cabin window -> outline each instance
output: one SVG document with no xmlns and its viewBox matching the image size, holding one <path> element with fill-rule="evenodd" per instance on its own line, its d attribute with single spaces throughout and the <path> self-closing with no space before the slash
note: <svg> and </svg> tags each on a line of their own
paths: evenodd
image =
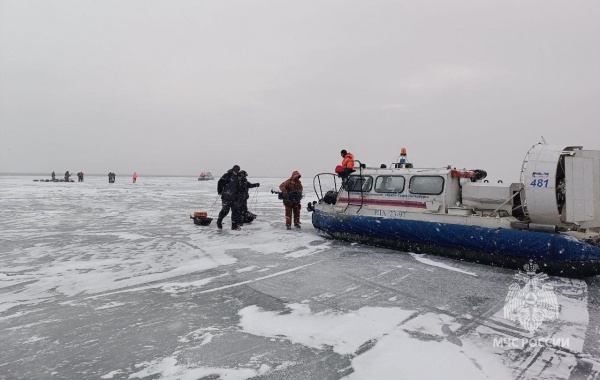
<svg viewBox="0 0 600 380">
<path fill-rule="evenodd" d="M 373 181 L 372 177 L 368 176 L 349 176 L 347 180 L 345 185 L 345 189 L 349 192 L 368 192 L 371 190 Z"/>
<path fill-rule="evenodd" d="M 434 195 L 438 195 L 442 193 L 444 188 L 444 178 L 440 176 L 413 176 L 410 180 L 409 189 L 411 193 L 416 194 Z"/>
<path fill-rule="evenodd" d="M 375 188 L 376 192 L 385 193 L 401 193 L 404 191 L 405 183 L 405 178 L 402 176 L 379 176 L 376 180 Z"/>
</svg>

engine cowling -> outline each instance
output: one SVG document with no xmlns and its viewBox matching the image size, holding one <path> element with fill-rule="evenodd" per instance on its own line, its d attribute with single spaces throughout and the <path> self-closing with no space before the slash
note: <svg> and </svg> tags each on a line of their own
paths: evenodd
<svg viewBox="0 0 600 380">
<path fill-rule="evenodd" d="M 522 179 L 524 187 L 526 210 L 532 223 L 544 225 L 557 225 L 565 223 L 573 223 L 590 227 L 597 225 L 598 213 L 598 191 L 600 174 L 598 170 L 600 155 L 598 151 L 583 151 L 581 146 L 557 146 L 538 144 L 531 148 L 523 164 Z"/>
</svg>

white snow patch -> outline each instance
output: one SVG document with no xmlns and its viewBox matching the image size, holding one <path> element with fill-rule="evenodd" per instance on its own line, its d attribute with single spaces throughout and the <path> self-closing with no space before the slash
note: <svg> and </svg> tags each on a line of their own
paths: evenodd
<svg viewBox="0 0 600 380">
<path fill-rule="evenodd" d="M 120 370 L 114 370 L 116 371 L 112 371 L 100 377 L 103 379 L 110 379 L 119 374 L 123 372 Z"/>
<path fill-rule="evenodd" d="M 321 252 L 329 245 L 325 244 L 324 244 L 317 247 L 312 247 L 299 250 L 286 254 L 285 257 L 292 258 L 298 258 L 310 256 Z"/>
<path fill-rule="evenodd" d="M 406 322 L 402 327 L 405 331 L 413 331 L 443 337 L 447 335 L 442 330 L 442 326 L 446 325 L 453 331 L 459 328 L 460 324 L 456 323 L 454 319 L 448 315 L 431 313 L 427 313 L 418 316 Z"/>
<path fill-rule="evenodd" d="M 482 351 L 471 342 L 465 341 L 461 347 L 446 341 L 422 341 L 412 338 L 399 327 L 380 339 L 373 348 L 352 360 L 354 372 L 345 378 L 349 380 L 376 379 L 443 379 L 447 378 L 462 379 L 510 379 L 514 377 L 510 370 L 504 367 L 499 359 Z"/>
<path fill-rule="evenodd" d="M 450 270 L 469 275 L 477 277 L 478 275 L 472 272 L 465 271 L 455 267 L 445 264 L 423 257 L 423 255 L 418 255 L 414 253 L 410 252 L 409 253 L 410 255 L 418 261 L 424 264 L 439 267 L 441 268 Z"/>
<path fill-rule="evenodd" d="M 442 330 L 444 325 L 449 326 L 451 330 L 459 327 L 450 316 L 428 313 L 409 320 L 414 311 L 391 308 L 364 307 L 358 310 L 345 313 L 332 311 L 312 313 L 308 304 L 289 304 L 291 312 L 282 314 L 277 312 L 263 310 L 256 306 L 249 306 L 240 311 L 240 325 L 245 332 L 270 338 L 273 342 L 282 337 L 292 342 L 318 349 L 324 349 L 329 346 L 337 353 L 341 355 L 355 354 L 362 345 L 368 342 L 374 343 L 370 350 L 363 352 L 351 360 L 354 371 L 347 379 L 446 378 L 450 372 L 452 377 L 474 379 L 478 378 L 503 379 L 512 377 L 510 370 L 503 366 L 501 359 L 496 355 L 481 349 L 469 340 L 462 340 L 458 344 L 443 340 L 423 341 L 411 337 L 408 333 L 413 331 L 441 336 L 446 335 Z"/>
<path fill-rule="evenodd" d="M 245 332 L 255 335 L 276 338 L 284 337 L 294 343 L 298 343 L 312 348 L 323 349 L 327 346 L 331 346 L 335 352 L 342 355 L 354 353 L 364 342 L 381 337 L 415 312 L 394 308 L 365 307 L 349 313 L 342 313 L 330 311 L 312 314 L 309 305 L 295 303 L 287 306 L 292 310 L 287 314 L 262 310 L 256 306 L 250 306 L 240 310 L 240 325 Z"/>
<path fill-rule="evenodd" d="M 117 307 L 122 306 L 127 304 L 120 302 L 111 302 L 96 308 L 93 310 L 102 310 Z"/>
<path fill-rule="evenodd" d="M 253 265 L 240 269 L 236 270 L 237 273 L 240 273 L 252 271 L 257 268 L 259 267 L 255 265 Z"/>
<path fill-rule="evenodd" d="M 29 344 L 34 343 L 45 340 L 46 338 L 47 337 L 42 337 L 35 335 L 31 337 L 24 342 L 25 344 Z"/>
<path fill-rule="evenodd" d="M 140 371 L 130 375 L 129 378 L 143 378 L 155 375 L 159 375 L 161 380 L 195 380 L 212 375 L 216 375 L 223 379 L 232 380 L 243 380 L 266 374 L 271 368 L 267 365 L 262 365 L 256 370 L 248 368 L 241 368 L 237 369 L 223 368 L 199 367 L 195 365 L 178 364 L 176 357 L 167 357 L 165 358 L 156 360 L 135 365 L 138 367 L 147 367 Z"/>
</svg>

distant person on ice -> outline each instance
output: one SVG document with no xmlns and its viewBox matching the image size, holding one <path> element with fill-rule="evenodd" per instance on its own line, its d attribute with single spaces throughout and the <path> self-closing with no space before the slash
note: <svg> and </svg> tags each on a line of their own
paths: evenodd
<svg viewBox="0 0 600 380">
<path fill-rule="evenodd" d="M 137 176 L 137 172 L 134 171 L 133 176 L 133 183 L 136 183 L 138 175 Z"/>
<path fill-rule="evenodd" d="M 242 225 L 239 194 L 240 192 L 240 168 L 238 165 L 234 165 L 231 169 L 226 172 L 219 180 L 217 186 L 218 194 L 221 195 L 222 204 L 222 208 L 220 212 L 216 223 L 218 228 L 222 230 L 222 221 L 228 214 L 231 209 L 232 213 L 231 219 L 232 223 L 231 230 L 240 230 L 241 223 Z"/>
<path fill-rule="evenodd" d="M 249 198 L 249 189 L 252 188 L 259 187 L 261 183 L 250 183 L 247 179 L 247 172 L 243 170 L 239 172 L 240 177 L 239 186 L 239 192 L 238 196 L 240 205 L 240 210 L 241 218 L 243 223 L 250 223 L 256 216 L 248 210 L 247 202 Z"/>
<path fill-rule="evenodd" d="M 65 182 L 69 182 L 69 179 L 70 175 L 69 171 L 66 171 L 64 175 L 64 180 Z"/>
<path fill-rule="evenodd" d="M 55 174 L 54 170 L 51 174 L 52 179 L 54 182 L 55 178 Z"/>
<path fill-rule="evenodd" d="M 78 181 L 79 182 L 84 182 L 84 174 L 83 172 L 79 172 L 77 173 Z"/>
<path fill-rule="evenodd" d="M 296 228 L 301 228 L 300 219 L 300 212 L 303 187 L 301 181 L 300 182 L 301 175 L 298 171 L 294 171 L 289 179 L 280 184 L 279 188 L 282 193 L 283 201 L 285 208 L 285 221 L 287 229 L 291 229 L 292 219 L 293 214 L 293 223 Z"/>
</svg>

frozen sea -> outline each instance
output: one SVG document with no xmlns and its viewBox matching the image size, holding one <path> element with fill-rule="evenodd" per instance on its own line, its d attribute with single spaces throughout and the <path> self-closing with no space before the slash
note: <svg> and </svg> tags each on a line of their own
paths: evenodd
<svg viewBox="0 0 600 380">
<path fill-rule="evenodd" d="M 285 230 L 282 203 L 269 192 L 284 179 L 249 178 L 262 184 L 255 193 L 251 188 L 250 207 L 259 217 L 240 231 L 231 231 L 229 216 L 224 228 L 194 226 L 188 215 L 194 211 L 218 212 L 216 181 L 199 182 L 194 178 L 140 177 L 134 186 L 129 176 L 117 176 L 117 183 L 108 185 L 106 177 L 87 176 L 84 183 L 40 183 L 27 176 L 0 176 L 0 379 L 183 379 L 187 380 L 300 379 L 598 379 L 600 370 L 600 279 L 548 278 L 559 305 L 559 315 L 531 333 L 515 322 L 504 318 L 503 310 L 510 285 L 517 282 L 515 271 L 424 255 L 417 255 L 327 239 L 312 227 L 309 214 L 303 205 L 301 230 Z M 303 178 L 308 201 L 315 200 L 310 178 Z"/>
</svg>

